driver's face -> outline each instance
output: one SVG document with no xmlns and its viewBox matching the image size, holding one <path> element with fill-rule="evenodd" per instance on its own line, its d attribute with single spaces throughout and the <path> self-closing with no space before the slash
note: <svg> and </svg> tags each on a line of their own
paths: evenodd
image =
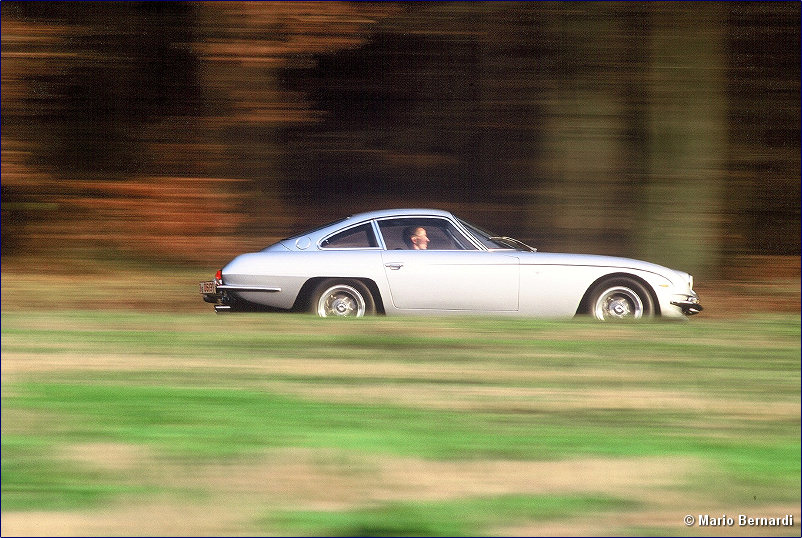
<svg viewBox="0 0 802 538">
<path fill-rule="evenodd" d="M 424 228 L 420 227 L 416 229 L 414 234 L 411 238 L 412 243 L 414 249 L 419 250 L 424 250 L 428 248 L 429 239 Z"/>
</svg>

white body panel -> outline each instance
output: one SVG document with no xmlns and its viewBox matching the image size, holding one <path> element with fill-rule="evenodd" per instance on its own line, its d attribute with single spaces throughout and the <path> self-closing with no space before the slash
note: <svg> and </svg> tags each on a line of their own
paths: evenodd
<svg viewBox="0 0 802 538">
<path fill-rule="evenodd" d="M 422 250 L 400 251 L 395 250 L 383 252 L 386 278 L 389 284 L 393 306 L 399 310 L 444 310 L 498 312 L 518 310 L 519 292 L 519 266 L 517 257 L 504 253 L 481 251 L 430 251 Z"/>
<path fill-rule="evenodd" d="M 224 282 L 231 285 L 276 287 L 281 288 L 280 292 L 271 293 L 251 292 L 237 292 L 237 296 L 247 301 L 267 306 L 288 309 L 292 307 L 304 283 L 311 278 L 326 277 L 341 277 L 367 279 L 379 283 L 384 281 L 381 250 L 317 251 L 273 251 L 245 254 L 237 257 L 223 269 Z"/>
<path fill-rule="evenodd" d="M 520 295 L 521 313 L 529 315 L 551 317 L 570 317 L 576 314 L 580 302 L 593 283 L 609 275 L 624 274 L 638 277 L 648 283 L 654 291 L 667 289 L 664 285 L 671 285 L 669 280 L 645 268 L 652 264 L 620 258 L 566 254 L 544 253 L 521 253 L 521 290 Z M 676 308 L 678 315 L 682 315 L 680 310 Z"/>
</svg>

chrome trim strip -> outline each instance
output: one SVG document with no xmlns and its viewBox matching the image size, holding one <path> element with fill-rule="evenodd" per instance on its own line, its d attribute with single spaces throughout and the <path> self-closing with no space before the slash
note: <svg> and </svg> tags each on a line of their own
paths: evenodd
<svg viewBox="0 0 802 538">
<path fill-rule="evenodd" d="M 270 293 L 281 292 L 281 288 L 275 287 L 242 286 L 230 285 L 218 285 L 217 288 L 219 290 L 238 291 L 243 292 L 266 292 Z"/>
<path fill-rule="evenodd" d="M 379 227 L 378 221 L 375 219 L 371 219 L 370 223 L 371 222 L 374 233 L 374 235 L 377 239 L 380 250 L 385 251 L 387 250 L 386 244 L 383 236 Z"/>
</svg>

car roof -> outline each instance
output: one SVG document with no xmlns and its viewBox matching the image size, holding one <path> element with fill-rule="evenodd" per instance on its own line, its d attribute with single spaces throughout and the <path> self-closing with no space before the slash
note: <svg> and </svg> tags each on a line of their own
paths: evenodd
<svg viewBox="0 0 802 538">
<path fill-rule="evenodd" d="M 449 212 L 444 210 L 423 208 L 401 208 L 399 209 L 384 209 L 360 213 L 349 216 L 347 220 L 355 221 L 360 220 L 365 220 L 377 218 L 412 216 L 419 216 L 423 215 L 430 216 L 440 216 L 449 217 L 454 216 Z"/>
<path fill-rule="evenodd" d="M 399 209 L 385 209 L 366 212 L 355 214 L 349 216 L 313 229 L 304 231 L 281 240 L 281 242 L 287 243 L 302 237 L 309 237 L 315 242 L 325 237 L 330 234 L 359 223 L 374 219 L 410 216 L 431 217 L 439 217 L 454 218 L 451 213 L 443 210 L 422 208 L 418 209 L 408 208 L 403 208 Z"/>
</svg>

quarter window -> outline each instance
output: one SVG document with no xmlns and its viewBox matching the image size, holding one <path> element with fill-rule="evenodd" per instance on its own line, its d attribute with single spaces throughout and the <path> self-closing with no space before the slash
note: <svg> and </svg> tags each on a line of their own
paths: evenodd
<svg viewBox="0 0 802 538">
<path fill-rule="evenodd" d="M 323 240 L 320 244 L 321 248 L 376 248 L 378 245 L 371 223 L 366 223 L 337 233 Z"/>
</svg>

